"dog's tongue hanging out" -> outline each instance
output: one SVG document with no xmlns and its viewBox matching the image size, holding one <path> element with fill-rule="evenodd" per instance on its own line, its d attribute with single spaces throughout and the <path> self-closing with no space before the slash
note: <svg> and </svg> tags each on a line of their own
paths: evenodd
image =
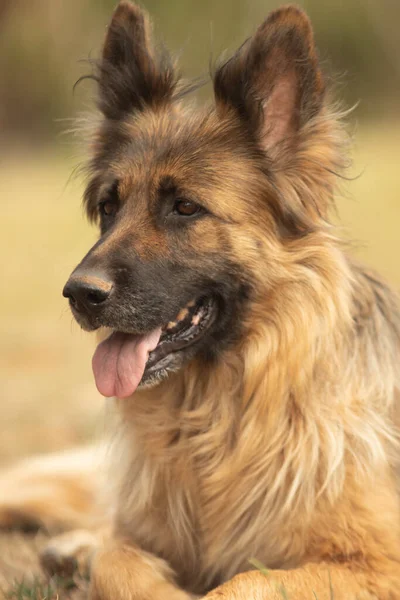
<svg viewBox="0 0 400 600">
<path fill-rule="evenodd" d="M 112 333 L 108 338 L 98 345 L 92 360 L 92 365 L 97 388 L 103 396 L 110 397 L 127 398 L 135 392 L 142 378 L 149 353 L 157 347 L 161 334 L 161 327 L 145 335 L 136 335 L 117 332 Z"/>
</svg>

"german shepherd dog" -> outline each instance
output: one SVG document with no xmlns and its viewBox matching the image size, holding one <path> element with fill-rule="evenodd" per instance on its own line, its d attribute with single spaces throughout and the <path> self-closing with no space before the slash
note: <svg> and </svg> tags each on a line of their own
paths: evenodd
<svg viewBox="0 0 400 600">
<path fill-rule="evenodd" d="M 139 7 L 124 1 L 118 5 L 109 26 L 97 75 L 101 120 L 94 135 L 85 204 L 88 216 L 100 224 L 100 238 L 74 271 L 63 290 L 77 321 L 85 330 L 109 329 L 92 358 L 96 386 L 105 397 L 114 397 L 118 419 L 112 473 L 112 525 L 92 558 L 91 600 L 183 600 L 196 597 L 231 600 L 291 599 L 391 600 L 400 599 L 400 508 L 396 476 L 398 449 L 400 314 L 397 297 L 380 279 L 349 258 L 329 218 L 338 176 L 346 164 L 345 138 L 338 114 L 329 102 L 308 19 L 300 9 L 290 5 L 274 11 L 228 61 L 216 68 L 213 77 L 215 103 L 203 109 L 186 107 L 188 90 L 170 59 L 152 45 L 148 19 Z M 69 508 L 85 518 L 91 504 L 81 492 L 90 480 L 60 481 L 66 506 L 45 497 L 35 516 L 43 522 Z M 250 567 L 253 557 L 269 571 Z M 28 498 L 19 505 L 20 516 L 29 505 Z M 3 516 L 14 514 L 10 506 L 2 508 Z"/>
</svg>

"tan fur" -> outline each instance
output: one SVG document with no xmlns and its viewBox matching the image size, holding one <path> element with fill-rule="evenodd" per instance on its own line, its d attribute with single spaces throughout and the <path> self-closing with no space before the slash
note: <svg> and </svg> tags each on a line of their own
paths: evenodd
<svg viewBox="0 0 400 600">
<path fill-rule="evenodd" d="M 210 264 L 219 252 L 241 265 L 252 281 L 254 291 L 243 314 L 240 336 L 212 363 L 198 357 L 152 389 L 139 389 L 131 400 L 115 400 L 116 422 L 108 487 L 112 495 L 113 532 L 93 561 L 91 600 L 183 600 L 208 593 L 210 599 L 242 600 L 285 597 L 305 600 L 316 595 L 319 600 L 395 600 L 400 598 L 400 509 L 396 473 L 399 458 L 400 316 L 398 299 L 386 284 L 350 259 L 329 220 L 338 173 L 345 165 L 344 138 L 339 116 L 325 98 L 308 19 L 296 8 L 275 11 L 233 62 L 222 68 L 215 108 L 193 114 L 175 103 L 172 108 L 160 97 L 157 104 L 118 120 L 118 131 L 149 151 L 134 160 L 123 153 L 109 167 L 108 179 L 118 179 L 120 201 L 131 215 L 92 252 L 97 260 L 122 244 L 128 248 L 134 234 L 135 253 L 143 260 L 167 259 L 181 249 L 181 265 Z M 265 52 L 270 64 L 262 78 L 257 71 L 257 94 L 270 93 L 262 109 L 274 120 L 275 128 L 261 127 L 258 143 L 272 155 L 267 179 L 261 177 L 261 157 L 237 151 L 243 130 L 237 124 L 237 107 L 230 105 L 229 86 L 236 72 L 263 43 L 264 34 L 280 42 Z M 144 191 L 151 181 L 149 197 L 152 202 L 160 179 L 172 173 L 182 187 L 196 181 L 196 193 L 218 218 L 199 222 L 171 247 L 167 233 L 149 220 Z M 93 161 L 86 202 L 92 218 L 104 187 L 102 162 Z M 293 51 L 293 38 L 278 37 L 291 26 L 295 27 L 309 64 L 304 74 L 296 61 L 288 74 L 282 66 Z M 122 1 L 116 13 L 119 20 L 126 13 L 143 38 L 144 21 L 139 10 Z M 174 139 L 179 150 L 158 163 L 150 149 Z M 66 506 L 78 505 L 84 518 L 91 502 L 80 499 L 71 481 Z M 298 86 L 303 74 L 313 87 L 308 96 L 299 98 Z M 53 510 L 46 498 L 35 516 L 45 522 Z M 141 46 L 138 58 L 152 71 L 151 56 Z M 196 140 L 196 154 L 188 161 L 185 142 Z M 97 134 L 96 149 L 112 125 L 107 121 Z M 256 558 L 269 572 L 248 571 Z M 26 495 L 18 506 L 30 508 L 30 498 Z M 196 161 L 209 166 L 204 174 Z"/>
<path fill-rule="evenodd" d="M 197 590 L 213 583 L 213 576 L 223 570 L 223 580 L 248 567 L 251 556 L 271 567 L 288 568 L 311 560 L 350 561 L 353 569 L 378 574 L 386 572 L 376 591 L 379 598 L 391 598 L 380 589 L 393 589 L 399 578 L 399 509 L 394 487 L 391 453 L 396 443 L 395 432 L 390 422 L 391 398 L 395 381 L 391 358 L 398 350 L 392 343 L 389 323 L 380 341 L 373 339 L 373 326 L 382 325 L 382 315 L 373 307 L 360 339 L 355 340 L 345 328 L 345 305 L 325 306 L 324 318 L 314 310 L 318 328 L 309 322 L 299 331 L 295 347 L 289 348 L 284 336 L 276 340 L 276 324 L 272 321 L 266 332 L 258 322 L 241 356 L 236 348 L 204 382 L 191 371 L 203 367 L 198 364 L 152 391 L 137 393 L 134 404 L 120 402 L 122 446 L 116 456 L 120 471 L 120 492 L 117 530 L 130 535 L 141 547 L 167 558 L 181 577 L 182 584 Z M 306 320 L 307 305 L 296 293 L 296 284 L 288 285 L 287 295 L 279 294 L 279 307 L 269 306 L 268 314 L 283 318 L 289 328 Z M 312 281 L 323 289 L 329 281 Z M 339 274 L 335 271 L 331 281 L 336 287 Z M 318 337 L 323 326 L 325 343 Z M 299 382 L 290 388 L 288 382 Z"/>
<path fill-rule="evenodd" d="M 103 446 L 82 448 L 55 454 L 30 458 L 0 473 L 0 528 L 39 526 L 51 532 L 78 527 L 97 528 L 104 519 L 105 512 L 100 492 L 103 486 L 102 466 L 105 454 Z"/>
</svg>

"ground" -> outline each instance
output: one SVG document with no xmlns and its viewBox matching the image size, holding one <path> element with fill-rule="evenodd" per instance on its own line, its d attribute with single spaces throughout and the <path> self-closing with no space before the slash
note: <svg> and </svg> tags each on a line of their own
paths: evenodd
<svg viewBox="0 0 400 600">
<path fill-rule="evenodd" d="M 90 366 L 94 337 L 81 332 L 73 322 L 61 293 L 62 286 L 71 271 L 95 238 L 95 234 L 83 219 L 80 208 L 82 179 L 68 181 L 73 168 L 80 160 L 70 157 L 73 149 L 64 147 L 63 151 L 51 149 L 9 149 L 7 155 L 0 156 L 0 194 L 2 205 L 0 246 L 0 268 L 3 283 L 0 298 L 0 373 L 1 389 L 0 418 L 1 428 L 0 465 L 8 464 L 20 457 L 43 451 L 66 448 L 100 436 L 103 429 L 103 403 L 93 384 Z M 400 124 L 380 124 L 360 128 L 356 133 L 355 162 L 351 175 L 361 174 L 359 178 L 342 184 L 345 194 L 338 200 L 340 221 L 356 241 L 355 250 L 362 259 L 378 269 L 400 288 L 400 239 L 398 235 L 400 212 L 398 173 Z M 35 577 L 41 576 L 36 551 L 46 541 L 43 533 L 24 536 L 14 533 L 5 533 L 0 536 L 0 595 L 17 600 L 84 599 L 86 583 L 80 580 L 78 589 L 68 589 L 69 581 L 38 584 Z"/>
</svg>

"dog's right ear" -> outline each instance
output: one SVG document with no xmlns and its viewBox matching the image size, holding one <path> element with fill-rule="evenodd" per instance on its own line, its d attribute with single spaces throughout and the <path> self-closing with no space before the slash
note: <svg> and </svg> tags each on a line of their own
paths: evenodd
<svg viewBox="0 0 400 600">
<path fill-rule="evenodd" d="M 120 119 L 129 113 L 149 107 L 155 108 L 167 102 L 171 97 L 177 84 L 178 79 L 173 65 L 170 58 L 166 52 L 156 52 L 151 43 L 151 27 L 147 14 L 135 4 L 125 1 L 121 1 L 114 12 L 105 40 L 98 79 L 100 102 L 100 109 L 107 118 L 114 119 Z"/>
</svg>

